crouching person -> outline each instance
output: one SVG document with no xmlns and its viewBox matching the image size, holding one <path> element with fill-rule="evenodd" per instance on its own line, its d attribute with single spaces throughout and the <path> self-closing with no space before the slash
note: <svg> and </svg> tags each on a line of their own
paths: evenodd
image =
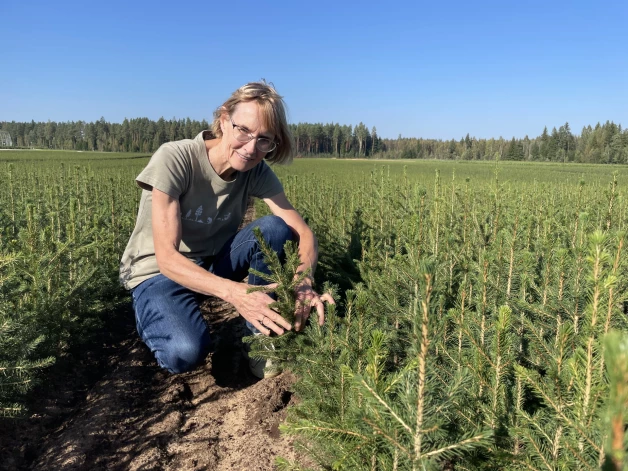
<svg viewBox="0 0 628 471">
<path fill-rule="evenodd" d="M 200 303 L 205 296 L 212 295 L 231 303 L 245 320 L 252 334 L 281 335 L 287 330 L 303 328 L 312 308 L 317 309 L 319 320 L 323 322 L 324 302 L 334 303 L 329 295 L 321 296 L 313 290 L 310 278 L 305 278 L 297 289 L 298 305 L 293 326 L 268 306 L 274 299 L 261 291 L 247 292 L 250 286 L 267 284 L 264 280 L 249 273 L 247 282 L 242 282 L 252 268 L 266 274 L 268 270 L 253 230 L 258 226 L 266 243 L 282 257 L 285 241 L 297 240 L 301 262 L 299 272 L 316 269 L 317 244 L 313 233 L 288 200 L 279 181 L 267 163 L 289 163 L 293 155 L 293 141 L 287 123 L 283 101 L 271 85 L 261 82 L 246 84 L 234 92 L 229 99 L 216 109 L 211 129 L 201 132 L 195 138 L 166 143 L 157 150 L 135 181 L 143 190 L 135 227 L 121 260 L 120 278 L 125 287 L 131 291 L 138 333 L 153 353 L 159 365 L 172 373 L 182 373 L 192 369 L 204 360 L 210 350 L 211 336 L 200 310 Z M 238 231 L 251 196 L 261 198 L 268 206 L 273 215 L 261 218 Z M 251 359 L 250 364 L 253 374 L 261 378 L 277 372 L 268 368 L 264 361 Z"/>
</svg>

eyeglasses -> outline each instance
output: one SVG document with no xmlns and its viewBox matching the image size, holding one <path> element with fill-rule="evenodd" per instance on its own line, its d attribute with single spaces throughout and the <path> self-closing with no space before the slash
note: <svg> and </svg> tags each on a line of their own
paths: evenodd
<svg viewBox="0 0 628 471">
<path fill-rule="evenodd" d="M 236 125 L 230 116 L 230 120 L 234 130 L 234 136 L 237 141 L 244 143 L 251 141 L 254 137 L 252 134 L 240 126 Z M 257 137 L 255 145 L 256 149 L 261 152 L 266 153 L 273 151 L 276 147 L 276 143 L 274 141 L 264 137 Z"/>
</svg>

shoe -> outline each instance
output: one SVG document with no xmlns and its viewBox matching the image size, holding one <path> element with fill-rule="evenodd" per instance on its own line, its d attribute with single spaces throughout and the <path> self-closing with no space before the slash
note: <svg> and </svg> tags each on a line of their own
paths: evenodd
<svg viewBox="0 0 628 471">
<path fill-rule="evenodd" d="M 272 360 L 263 358 L 251 357 L 249 355 L 250 346 L 246 344 L 243 352 L 248 361 L 250 372 L 256 377 L 260 379 L 272 378 L 278 376 L 283 371 L 277 365 L 273 364 Z M 274 348 L 271 344 L 268 348 L 274 350 Z M 258 333 L 254 333 L 254 335 L 262 335 Z"/>
<path fill-rule="evenodd" d="M 282 372 L 280 368 L 276 367 L 271 360 L 258 358 L 249 358 L 249 368 L 251 373 L 257 378 L 262 379 L 273 378 L 277 376 Z"/>
</svg>

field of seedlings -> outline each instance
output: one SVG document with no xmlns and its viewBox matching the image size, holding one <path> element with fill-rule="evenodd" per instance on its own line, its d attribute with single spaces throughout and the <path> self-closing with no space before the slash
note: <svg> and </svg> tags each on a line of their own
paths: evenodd
<svg viewBox="0 0 628 471">
<path fill-rule="evenodd" d="M 307 465 L 293 457 L 277 457 L 277 469 L 394 470 L 556 470 L 621 469 L 626 464 L 624 432 L 628 402 L 628 341 L 622 333 L 627 329 L 628 271 L 625 250 L 628 209 L 626 195 L 627 167 L 582 165 L 421 161 L 393 162 L 299 159 L 292 166 L 275 168 L 291 201 L 302 213 L 319 238 L 318 288 L 333 291 L 339 304 L 329 307 L 323 328 L 314 322 L 302 333 L 273 338 L 272 357 L 290 369 L 298 380 L 291 387 L 296 398 L 281 429 L 292 437 Z M 0 155 L 0 410 L 6 417 L 20 414 L 22 395 L 62 353 L 88 343 L 107 326 L 109 314 L 128 300 L 117 284 L 118 263 L 135 219 L 140 194 L 133 181 L 148 159 L 145 155 L 3 150 Z M 253 347 L 269 355 L 263 340 Z"/>
<path fill-rule="evenodd" d="M 627 269 L 624 248 L 628 219 L 625 186 L 626 168 L 613 173 L 608 167 L 504 164 L 485 165 L 435 162 L 389 163 L 307 161 L 281 173 L 290 199 L 295 200 L 321 240 L 320 281 L 327 279 L 339 286 L 343 306 L 329 312 L 325 329 L 311 328 L 305 336 L 284 347 L 285 357 L 300 379 L 295 388 L 302 402 L 292 409 L 284 430 L 300 438 L 300 443 L 324 468 L 377 470 L 382 469 L 598 469 L 604 463 L 612 469 L 624 469 L 626 391 L 628 343 L 617 331 L 626 331 Z"/>
<path fill-rule="evenodd" d="M 0 347 L 0 416 L 14 416 L 21 412 L 20 394 L 31 388 L 41 369 L 51 364 L 67 350 L 89 342 L 124 295 L 117 282 L 119 256 L 133 227 L 138 204 L 139 192 L 132 184 L 134 176 L 148 160 L 146 156 L 134 158 L 120 154 L 102 154 L 73 152 L 23 151 L 2 151 L 0 157 Z"/>
</svg>

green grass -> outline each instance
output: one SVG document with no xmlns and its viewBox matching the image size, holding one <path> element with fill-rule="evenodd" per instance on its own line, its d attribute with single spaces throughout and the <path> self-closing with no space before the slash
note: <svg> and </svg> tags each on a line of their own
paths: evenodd
<svg viewBox="0 0 628 471">
<path fill-rule="evenodd" d="M 374 175 L 383 173 L 392 177 L 401 176 L 406 172 L 410 180 L 420 183 L 433 181 L 435 171 L 440 170 L 442 180 L 450 180 L 454 178 L 459 181 L 469 178 L 471 183 L 493 181 L 497 169 L 499 180 L 504 183 L 545 183 L 578 184 L 582 178 L 588 184 L 607 184 L 612 178 L 613 174 L 617 173 L 619 182 L 628 181 L 628 166 L 620 165 L 563 164 L 557 163 L 517 162 L 502 161 L 497 163 L 493 162 L 418 160 L 393 161 L 385 160 L 376 161 L 362 160 L 318 159 L 296 159 L 292 165 L 285 168 L 277 166 L 273 169 L 280 175 L 293 175 L 314 174 L 342 181 L 354 181 L 358 179 L 367 179 Z"/>
<path fill-rule="evenodd" d="M 140 169 L 146 165 L 150 157 L 150 154 L 132 153 L 117 153 L 70 151 L 62 150 L 4 150 L 0 152 L 0 163 L 9 163 L 41 166 L 43 164 L 59 164 L 88 166 L 94 168 L 136 167 Z"/>
</svg>

